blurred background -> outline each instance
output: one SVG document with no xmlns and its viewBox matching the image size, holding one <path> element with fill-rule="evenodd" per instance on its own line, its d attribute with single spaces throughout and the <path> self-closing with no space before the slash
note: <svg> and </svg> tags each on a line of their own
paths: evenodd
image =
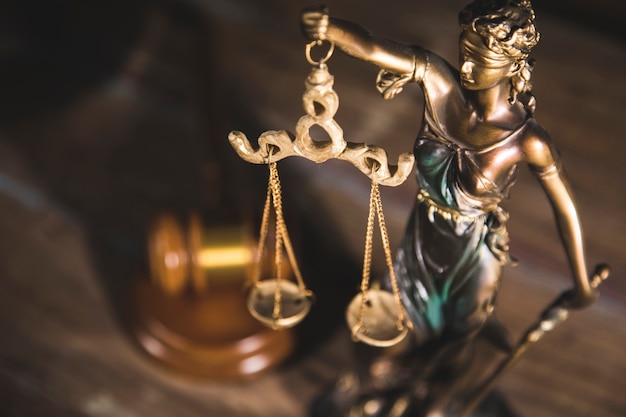
<svg viewBox="0 0 626 417">
<path fill-rule="evenodd" d="M 252 141 L 265 130 L 293 129 L 302 112 L 301 96 L 310 66 L 304 58 L 305 41 L 299 31 L 299 11 L 312 2 L 269 0 L 131 0 L 1 1 L 0 6 L 0 416 L 291 416 L 306 416 L 313 400 L 354 360 L 343 311 L 358 287 L 370 182 L 350 165 L 332 161 L 320 166 L 306 161 L 288 160 L 281 164 L 286 220 L 294 237 L 307 284 L 319 295 L 310 315 L 296 331 L 290 353 L 261 375 L 225 381 L 178 373 L 148 357 L 137 344 L 130 324 L 137 300 L 133 297 L 134 283 L 149 274 L 147 241 L 154 217 L 165 212 L 184 218 L 192 211 L 200 212 L 207 227 L 253 223 L 259 218 L 266 190 L 266 167 L 251 166 L 238 158 L 227 143 L 228 132 L 241 129 Z M 626 5 L 615 0 L 581 1 L 543 0 L 534 6 L 542 39 L 532 55 L 538 60 L 533 77 L 538 106 L 535 116 L 545 126 L 559 148 L 582 215 L 589 266 L 608 261 L 613 272 L 595 306 L 573 314 L 569 321 L 538 343 L 498 385 L 522 416 L 625 416 L 626 402 L 622 394 L 626 381 L 626 256 L 624 115 L 626 111 L 626 48 L 621 32 L 626 22 Z M 548 203 L 536 181 L 524 171 L 507 202 L 513 255 L 522 261 L 519 267 L 505 271 L 498 315 L 515 335 L 527 327 L 550 300 L 572 284 Z M 341 103 L 336 118 L 350 141 L 382 145 L 395 160 L 400 152 L 410 151 L 420 122 L 422 93 L 414 85 L 388 103 L 373 89 L 377 69 L 336 53 L 328 64 Z M 353 20 L 377 33 L 405 43 L 422 45 L 457 63 L 457 12 L 467 3 L 461 0 L 362 2 L 327 1 L 331 15 Z M 415 193 L 415 183 L 382 190 L 393 247 L 399 242 Z M 373 268 L 383 271 L 381 250 Z"/>
</svg>

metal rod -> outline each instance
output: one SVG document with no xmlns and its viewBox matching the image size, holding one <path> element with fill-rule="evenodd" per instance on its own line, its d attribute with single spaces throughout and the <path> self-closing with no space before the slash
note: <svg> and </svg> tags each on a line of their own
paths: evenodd
<svg viewBox="0 0 626 417">
<path fill-rule="evenodd" d="M 539 320 L 529 327 L 511 354 L 501 362 L 486 380 L 475 392 L 457 417 L 468 417 L 473 410 L 477 407 L 492 388 L 499 377 L 507 370 L 514 365 L 530 346 L 532 344 L 540 340 L 544 334 L 552 330 L 558 325 L 565 321 L 569 315 L 569 310 L 562 305 L 562 301 L 568 292 L 565 292 L 548 305 L 541 315 Z M 609 276 L 610 270 L 609 266 L 605 264 L 601 264 L 596 266 L 595 270 L 590 280 L 590 284 L 592 288 L 596 288 Z"/>
</svg>

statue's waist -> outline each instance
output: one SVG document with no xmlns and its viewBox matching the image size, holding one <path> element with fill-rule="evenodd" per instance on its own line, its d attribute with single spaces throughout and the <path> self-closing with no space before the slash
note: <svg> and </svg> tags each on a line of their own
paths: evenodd
<svg viewBox="0 0 626 417">
<path fill-rule="evenodd" d="M 417 195 L 417 200 L 424 203 L 429 206 L 429 211 L 435 212 L 447 220 L 451 219 L 455 221 L 462 220 L 475 220 L 486 215 L 491 212 L 497 211 L 499 206 L 493 199 L 487 200 L 479 198 L 473 198 L 467 195 L 457 195 L 457 206 L 453 207 L 437 202 L 424 188 L 420 188 Z"/>
</svg>

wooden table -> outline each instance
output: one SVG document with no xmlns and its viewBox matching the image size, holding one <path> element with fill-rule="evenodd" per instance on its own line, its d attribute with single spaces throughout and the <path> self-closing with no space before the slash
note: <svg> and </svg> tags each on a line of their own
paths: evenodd
<svg viewBox="0 0 626 417">
<path fill-rule="evenodd" d="M 124 326 L 127 289 L 143 266 L 145 228 L 151 215 L 165 208 L 216 207 L 225 199 L 253 207 L 262 203 L 265 171 L 237 160 L 222 143 L 230 129 L 244 130 L 251 138 L 268 129 L 292 129 L 301 114 L 300 97 L 308 70 L 297 21 L 301 4 L 273 1 L 262 7 L 244 1 L 169 8 L 154 6 L 136 17 L 140 33 L 127 39 L 131 51 L 105 82 L 92 83 L 69 99 L 24 118 L 3 122 L 0 136 L 0 416 L 114 416 L 118 417 L 161 416 L 306 416 L 312 400 L 352 362 L 351 342 L 343 323 L 343 308 L 357 286 L 369 182 L 352 168 L 330 162 L 322 168 L 306 162 L 286 161 L 283 170 L 287 222 L 294 211 L 303 213 L 298 232 L 306 275 L 319 300 L 299 332 L 300 344 L 292 359 L 275 371 L 253 380 L 225 383 L 188 378 L 163 369 L 139 352 Z M 547 15 L 538 15 L 542 41 L 536 52 L 535 89 L 538 101 L 537 116 L 557 142 L 581 210 L 590 262 L 608 261 L 614 270 L 595 306 L 575 314 L 528 353 L 498 385 L 522 416 L 625 416 L 626 356 L 626 280 L 626 232 L 622 124 L 626 108 L 626 54 L 622 41 Z M 517 335 L 548 301 L 570 285 L 564 258 L 545 197 L 530 175 L 522 175 L 508 204 L 513 252 L 523 263 L 506 272 L 497 315 Z M 389 103 L 379 98 L 373 87 L 376 69 L 337 54 L 329 62 L 341 103 L 337 118 L 349 140 L 382 144 L 393 154 L 410 149 L 419 121 L 419 90 L 410 89 Z M 369 1 L 357 8 L 340 1 L 330 4 L 331 13 L 358 21 L 374 31 L 402 41 L 420 43 L 455 62 L 457 29 L 455 21 L 460 2 L 393 3 L 382 10 Z M 411 183 L 383 193 L 392 242 L 399 240 L 416 189 Z M 224 174 L 237 190 L 219 189 Z M 26 83 L 31 80 L 18 77 L 3 83 Z M 216 159 L 228 163 L 216 171 Z"/>
</svg>

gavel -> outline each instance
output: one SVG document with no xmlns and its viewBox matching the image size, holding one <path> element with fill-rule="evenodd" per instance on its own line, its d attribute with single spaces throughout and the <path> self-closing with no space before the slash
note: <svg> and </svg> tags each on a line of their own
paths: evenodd
<svg viewBox="0 0 626 417">
<path fill-rule="evenodd" d="M 257 246 L 250 225 L 246 223 L 205 227 L 198 212 L 191 212 L 183 219 L 170 212 L 161 214 L 155 218 L 148 232 L 148 257 L 151 281 L 166 293 L 173 296 L 188 292 L 199 295 L 210 291 L 210 287 L 221 287 L 244 284 L 249 281 L 255 267 Z M 263 259 L 261 263 L 264 269 L 262 273 L 268 273 L 272 262 Z M 284 276 L 290 276 L 289 262 L 282 265 Z M 274 256 L 270 248 L 263 256 L 270 259 Z"/>
<path fill-rule="evenodd" d="M 198 212 L 191 212 L 184 216 L 165 211 L 155 217 L 147 232 L 148 279 L 136 279 L 133 295 L 133 333 L 143 350 L 158 361 L 184 373 L 214 379 L 235 379 L 258 374 L 278 364 L 290 354 L 295 344 L 294 333 L 288 330 L 276 332 L 262 325 L 251 316 L 246 305 L 246 283 L 251 283 L 256 266 L 257 248 L 250 223 L 228 224 L 205 226 Z M 264 255 L 263 268 L 271 269 L 273 253 L 268 250 Z M 281 273 L 286 277 L 292 274 L 286 261 Z M 261 271 L 265 275 L 275 271 Z"/>
</svg>

